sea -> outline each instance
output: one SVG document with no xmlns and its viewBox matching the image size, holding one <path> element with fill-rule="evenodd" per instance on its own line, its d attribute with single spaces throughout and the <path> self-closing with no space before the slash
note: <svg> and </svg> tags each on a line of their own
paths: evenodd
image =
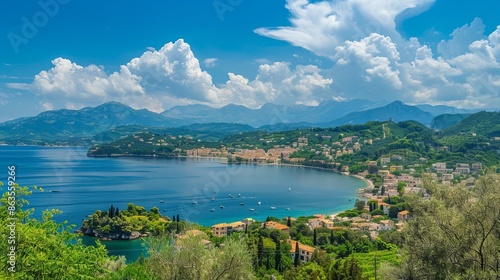
<svg viewBox="0 0 500 280">
<path fill-rule="evenodd" d="M 97 210 L 108 210 L 111 204 L 120 209 L 126 209 L 128 203 L 144 206 L 147 210 L 157 206 L 163 215 L 170 216 L 179 215 L 180 219 L 208 226 L 218 223 L 239 221 L 246 218 L 264 221 L 268 215 L 281 218 L 335 213 L 353 208 L 357 195 L 357 189 L 366 187 L 366 183 L 359 179 L 323 170 L 292 166 L 241 164 L 228 164 L 214 158 L 175 158 L 129 157 L 97 158 L 87 157 L 88 147 L 0 146 L 0 182 L 5 183 L 2 191 L 6 191 L 8 166 L 16 166 L 16 182 L 22 186 L 40 186 L 44 191 L 34 191 L 29 199 L 29 208 L 35 209 L 34 217 L 40 217 L 43 209 L 57 209 L 63 212 L 53 218 L 59 222 L 67 221 L 79 227 L 83 219 Z M 132 241 L 113 241 L 103 242 L 108 249 L 110 255 L 124 255 L 128 261 L 133 261 L 146 252 L 143 239 Z M 95 238 L 83 237 L 84 244 L 90 245 L 95 244 Z"/>
</svg>

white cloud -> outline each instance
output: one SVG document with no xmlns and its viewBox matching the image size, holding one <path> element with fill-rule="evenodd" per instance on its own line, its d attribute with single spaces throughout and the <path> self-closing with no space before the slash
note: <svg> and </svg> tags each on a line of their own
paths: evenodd
<svg viewBox="0 0 500 280">
<path fill-rule="evenodd" d="M 461 55 L 468 51 L 468 46 L 472 43 L 476 41 L 486 39 L 486 36 L 484 36 L 484 31 L 485 27 L 480 18 L 475 18 L 470 25 L 466 24 L 463 26 L 454 30 L 451 35 L 449 35 L 453 38 L 447 41 L 443 39 L 438 45 L 437 49 L 438 53 L 444 58 L 451 58 L 456 56 Z"/>
<path fill-rule="evenodd" d="M 462 106 L 472 105 L 478 107 L 500 107 L 499 84 L 496 79 L 500 74 L 500 26 L 488 36 L 484 34 L 485 27 L 479 18 L 457 29 L 450 35 L 450 39 L 441 41 L 436 56 L 429 46 L 422 45 L 417 38 L 404 39 L 396 29 L 396 24 L 424 11 L 433 4 L 435 0 L 410 0 L 406 1 L 392 0 L 371 1 L 367 0 L 325 0 L 321 1 L 303 0 L 288 0 L 286 6 L 291 15 L 290 25 L 272 28 L 259 28 L 254 31 L 263 36 L 285 41 L 308 50 L 318 55 L 332 59 L 335 64 L 331 69 L 324 69 L 325 77 L 334 79 L 331 89 L 335 94 L 344 98 L 400 99 L 409 103 L 454 104 Z"/>
<path fill-rule="evenodd" d="M 315 104 L 321 101 L 333 80 L 323 77 L 319 68 L 311 65 L 306 66 L 300 65 L 291 68 L 288 63 L 280 62 L 259 65 L 258 75 L 253 80 L 228 72 L 229 80 L 220 86 L 213 85 L 211 74 L 201 69 L 199 61 L 191 50 L 189 45 L 181 39 L 166 44 L 158 50 L 149 48 L 139 57 L 132 59 L 118 71 L 109 74 L 101 67 L 94 65 L 82 66 L 67 59 L 57 58 L 52 61 L 54 67 L 35 76 L 33 87 L 38 95 L 48 100 L 42 101 L 54 108 L 77 108 L 81 106 L 96 105 L 106 101 L 116 100 L 135 108 L 146 108 L 158 112 L 173 106 L 197 103 L 218 106 L 234 103 L 256 108 L 267 102 L 274 102 L 289 104 L 297 102 Z M 216 58 L 203 61 L 215 64 Z"/>
<path fill-rule="evenodd" d="M 219 60 L 216 58 L 208 58 L 203 61 L 203 62 L 205 66 L 205 67 L 210 68 L 212 68 L 216 66 L 216 62 Z"/>
<path fill-rule="evenodd" d="M 295 46 L 302 47 L 322 56 L 331 57 L 333 49 L 348 40 L 358 40 L 366 37 L 373 33 L 389 35 L 395 40 L 399 35 L 396 30 L 396 17 L 404 12 L 408 13 L 412 10 L 416 11 L 413 15 L 422 12 L 432 4 L 435 0 L 381 0 L 377 1 L 365 0 L 313 1 L 303 0 L 287 0 L 286 8 L 291 12 L 291 26 L 283 26 L 275 28 L 259 28 L 254 31 L 260 35 L 288 42 Z"/>
<path fill-rule="evenodd" d="M 21 83 L 7 83 L 6 86 L 11 89 L 26 90 L 30 90 L 32 89 L 32 85 L 31 84 Z"/>
<path fill-rule="evenodd" d="M 45 111 L 54 110 L 54 105 L 50 102 L 45 102 L 41 104 L 43 110 Z"/>
</svg>

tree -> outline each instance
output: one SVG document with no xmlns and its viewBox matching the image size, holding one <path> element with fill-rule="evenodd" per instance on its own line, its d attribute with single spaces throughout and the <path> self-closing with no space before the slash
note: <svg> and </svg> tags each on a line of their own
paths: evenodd
<svg viewBox="0 0 500 280">
<path fill-rule="evenodd" d="M 317 231 L 318 230 L 314 229 L 313 234 L 313 245 L 316 246 L 317 244 Z"/>
<path fill-rule="evenodd" d="M 264 253 L 263 237 L 261 236 L 259 236 L 259 238 L 257 248 L 257 252 L 258 266 L 261 267 L 262 265 Z"/>
<path fill-rule="evenodd" d="M 81 241 L 71 230 L 75 227 L 62 223 L 58 223 L 53 220 L 53 216 L 61 212 L 57 210 L 44 210 L 40 220 L 32 218 L 33 211 L 22 209 L 28 202 L 27 198 L 33 193 L 28 187 L 22 187 L 15 184 L 8 187 L 13 189 L 16 194 L 15 205 L 16 209 L 12 217 L 8 211 L 9 201 L 7 191 L 0 199 L 0 238 L 5 241 L 0 243 L 0 259 L 2 266 L 0 273 L 0 279 L 95 279 L 104 277 L 108 272 L 105 268 L 105 263 L 116 260 L 108 257 L 106 248 L 98 241 L 96 247 L 83 245 Z M 16 218 L 15 229 L 15 243 L 8 244 L 8 237 L 12 236 L 8 218 Z M 16 258 L 14 272 L 9 271 L 11 246 L 15 246 L 15 252 Z"/>
<path fill-rule="evenodd" d="M 300 261 L 300 255 L 299 246 L 299 242 L 296 242 L 295 252 L 294 259 L 294 266 L 297 267 L 299 265 Z"/>
<path fill-rule="evenodd" d="M 115 210 L 113 205 L 111 205 L 109 209 L 109 210 L 108 214 L 109 218 L 113 218 L 114 213 L 115 215 Z"/>
<path fill-rule="evenodd" d="M 360 211 L 363 210 L 366 204 L 367 203 L 363 200 L 361 200 L 357 199 L 355 203 L 355 206 L 356 210 Z"/>
<path fill-rule="evenodd" d="M 225 245 L 223 249 L 215 247 L 205 247 L 202 242 L 203 237 L 200 235 L 196 236 L 188 234 L 185 238 L 179 239 L 174 243 L 167 239 L 163 238 L 154 239 L 150 244 L 149 257 L 145 260 L 146 264 L 152 275 L 156 279 L 168 280 L 173 279 L 199 280 L 220 279 L 254 279 L 252 268 L 252 263 L 250 254 L 248 254 L 248 248 L 243 239 L 237 238 L 230 238 L 226 240 Z"/>
<path fill-rule="evenodd" d="M 291 221 L 291 218 L 292 217 L 288 216 L 287 221 L 287 225 L 290 229 L 292 225 Z"/>
<path fill-rule="evenodd" d="M 115 210 L 115 215 L 114 216 L 118 217 L 120 213 L 119 210 L 119 209 L 117 206 Z"/>
<path fill-rule="evenodd" d="M 430 194 L 430 198 L 415 196 L 409 199 L 415 219 L 408 222 L 404 229 L 402 264 L 399 275 L 393 275 L 392 278 L 415 279 L 496 279 L 500 273 L 500 205 L 500 175 L 491 172 L 477 179 L 476 185 L 473 189 L 469 189 L 463 185 L 452 186 L 440 185 L 428 178 L 424 179 L 424 187 Z"/>
<path fill-rule="evenodd" d="M 281 242 L 278 240 L 277 244 L 276 242 L 275 259 L 275 269 L 280 272 L 281 272 Z"/>
<path fill-rule="evenodd" d="M 328 280 L 366 280 L 369 278 L 363 277 L 362 273 L 362 269 L 359 263 L 359 261 L 353 258 L 349 258 L 345 259 L 339 259 L 333 263 L 328 274 Z"/>
</svg>

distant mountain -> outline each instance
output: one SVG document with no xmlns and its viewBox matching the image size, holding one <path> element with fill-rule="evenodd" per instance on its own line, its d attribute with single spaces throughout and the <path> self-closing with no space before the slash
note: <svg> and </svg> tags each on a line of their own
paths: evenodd
<svg viewBox="0 0 500 280">
<path fill-rule="evenodd" d="M 436 105 L 420 104 L 414 106 L 422 110 L 430 113 L 435 116 L 436 116 L 444 114 L 470 114 L 479 112 L 482 109 L 462 109 L 444 105 Z M 489 111 L 491 110 L 486 110 Z"/>
<path fill-rule="evenodd" d="M 19 141 L 30 144 L 35 144 L 56 139 L 60 140 L 77 137 L 91 136 L 114 127 L 128 125 L 141 125 L 163 127 L 171 127 L 185 124 L 184 121 L 175 120 L 149 111 L 145 109 L 140 110 L 136 110 L 117 102 L 108 102 L 94 108 L 87 107 L 80 110 L 69 110 L 65 109 L 61 110 L 47 111 L 35 116 L 4 123 L 0 127 L 0 141 L 10 142 L 11 141 Z"/>
<path fill-rule="evenodd" d="M 348 124 L 363 124 L 372 121 L 386 121 L 391 119 L 395 122 L 399 122 L 403 121 L 412 120 L 425 124 L 430 124 L 434 116 L 433 115 L 414 106 L 410 106 L 405 104 L 400 101 L 395 101 L 387 105 L 373 109 L 357 112 L 350 113 L 342 117 L 330 122 L 320 124 L 321 127 L 333 127 Z"/>
<path fill-rule="evenodd" d="M 500 112 L 490 112 L 482 111 L 471 115 L 463 120 L 452 126 L 444 130 L 442 134 L 446 136 L 450 135 L 469 134 L 475 133 L 477 136 L 494 137 L 500 137 Z"/>
<path fill-rule="evenodd" d="M 454 125 L 458 123 L 464 119 L 470 116 L 470 114 L 443 114 L 437 116 L 432 120 L 431 124 L 431 128 L 437 130 L 443 130 Z"/>
<path fill-rule="evenodd" d="M 375 102 L 368 100 L 358 99 L 343 102 L 331 101 L 327 101 L 323 102 L 317 106 L 295 105 L 279 105 L 267 103 L 258 109 L 252 109 L 239 105 L 230 104 L 220 108 L 215 108 L 202 105 L 197 105 L 177 106 L 163 112 L 162 115 L 167 117 L 184 120 L 191 123 L 207 123 L 211 122 L 215 123 L 232 121 L 231 122 L 250 125 L 254 127 L 269 126 L 280 123 L 319 123 L 331 121 L 352 112 L 370 109 L 385 105 L 389 102 Z"/>
</svg>

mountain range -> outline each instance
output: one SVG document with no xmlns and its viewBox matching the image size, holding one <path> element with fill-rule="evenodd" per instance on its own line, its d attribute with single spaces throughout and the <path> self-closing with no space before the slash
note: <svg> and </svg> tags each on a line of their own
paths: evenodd
<svg viewBox="0 0 500 280">
<path fill-rule="evenodd" d="M 64 109 L 43 112 L 36 116 L 22 118 L 0 123 L 0 141 L 7 143 L 13 143 L 20 142 L 34 144 L 41 144 L 58 140 L 79 138 L 92 139 L 96 135 L 121 126 L 138 126 L 156 128 L 181 128 L 190 131 L 198 131 L 204 133 L 224 132 L 224 128 L 236 133 L 259 129 L 270 131 L 286 130 L 309 127 L 333 127 L 346 124 L 363 124 L 370 121 L 383 121 L 391 119 L 396 122 L 414 120 L 426 125 L 434 124 L 437 128 L 444 129 L 462 118 L 444 118 L 433 122 L 436 112 L 470 114 L 479 110 L 465 110 L 452 107 L 424 105 L 410 106 L 398 101 L 390 102 L 377 102 L 361 99 L 355 99 L 346 102 L 328 101 L 315 106 L 296 105 L 286 106 L 267 103 L 258 109 L 252 109 L 239 105 L 232 104 L 219 108 L 215 108 L 203 105 L 191 105 L 174 107 L 159 114 L 144 109 L 136 110 L 117 102 L 108 102 L 93 108 L 89 107 L 78 110 L 70 110 Z M 109 133 L 110 137 L 118 137 L 117 133 Z M 228 123 L 239 124 L 228 127 Z"/>
</svg>

